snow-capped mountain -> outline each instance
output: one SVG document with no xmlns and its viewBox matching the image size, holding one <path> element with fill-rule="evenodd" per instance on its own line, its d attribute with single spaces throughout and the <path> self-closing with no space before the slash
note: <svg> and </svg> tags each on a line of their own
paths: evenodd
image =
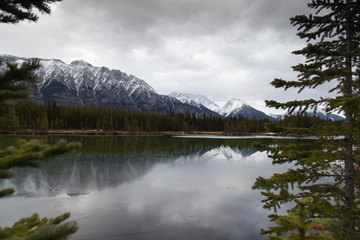
<svg viewBox="0 0 360 240">
<path fill-rule="evenodd" d="M 186 103 L 191 105 L 200 107 L 205 107 L 217 113 L 220 107 L 215 103 L 208 99 L 206 96 L 195 94 L 186 93 L 172 92 L 170 95 L 170 96 L 175 98 L 182 102 L 182 103 Z"/>
<path fill-rule="evenodd" d="M 61 105 L 66 105 L 82 107 L 101 107 L 145 112 L 150 114 L 154 109 L 156 113 L 167 113 L 171 111 L 201 115 L 205 114 L 207 115 L 228 117 L 241 116 L 245 118 L 249 118 L 279 120 L 282 116 L 269 116 L 262 112 L 250 106 L 244 101 L 238 98 L 234 98 L 230 100 L 222 107 L 220 107 L 206 97 L 201 95 L 172 92 L 169 96 L 159 94 L 148 84 L 144 81 L 132 75 L 128 75 L 120 70 L 109 69 L 105 67 L 96 67 L 82 60 L 77 60 L 67 64 L 60 60 L 56 59 L 40 59 L 41 66 L 36 72 L 39 79 L 38 84 L 32 85 L 33 93 L 33 101 L 40 103 L 45 103 L 54 101 Z M 0 59 L 20 64 L 29 59 L 9 55 L 0 55 Z M 331 119 L 335 121 L 345 119 L 340 116 L 332 114 L 328 115 L 318 112 L 316 115 L 324 119 Z M 0 72 L 5 71 L 5 66 L 0 64 Z"/>
<path fill-rule="evenodd" d="M 238 98 L 233 98 L 227 102 L 218 112 L 221 115 L 225 117 L 236 117 L 241 116 L 245 118 L 254 119 L 252 118 L 259 119 L 271 119 L 271 117 L 260 111 L 250 106 L 244 101 Z"/>
<path fill-rule="evenodd" d="M 185 93 L 174 92 L 169 95 L 175 98 L 184 103 L 186 103 L 199 108 L 204 107 L 208 108 L 224 117 L 241 116 L 245 118 L 267 119 L 271 119 L 273 118 L 260 111 L 250 106 L 244 101 L 238 98 L 234 98 L 228 101 L 223 107 L 219 107 L 218 105 L 211 101 L 207 98 L 205 96 Z"/>
<path fill-rule="evenodd" d="M 59 60 L 50 59 L 52 60 L 40 60 L 41 67 L 35 72 L 39 77 L 39 83 L 37 86 L 44 102 L 55 101 L 61 104 L 68 105 L 92 107 L 104 107 L 117 108 L 129 110 L 151 111 L 152 106 L 145 104 L 147 100 L 151 105 L 155 103 L 154 96 L 158 96 L 154 89 L 144 81 L 131 75 L 128 75 L 118 70 L 111 70 L 105 67 L 95 67 L 84 61 L 80 60 L 74 61 L 70 64 L 66 64 Z"/>
<path fill-rule="evenodd" d="M 84 61 L 80 60 L 67 64 L 57 59 L 41 59 L 40 62 L 41 67 L 35 72 L 39 79 L 39 83 L 32 86 L 34 96 L 33 101 L 41 103 L 45 103 L 54 101 L 61 105 L 66 105 L 82 107 L 102 107 L 144 112 L 151 113 L 154 109 L 158 113 L 166 113 L 171 111 L 187 113 L 188 112 L 198 114 L 215 115 L 217 114 L 206 108 L 199 109 L 198 107 L 182 102 L 172 97 L 158 94 L 152 87 L 143 80 L 131 75 L 124 73 L 119 70 L 111 70 L 105 67 L 96 67 Z M 20 64 L 28 59 L 7 55 L 0 55 L 0 58 Z"/>
<path fill-rule="evenodd" d="M 234 113 L 238 112 L 242 109 L 247 105 L 246 102 L 238 98 L 233 98 L 227 102 L 220 110 L 219 108 L 219 113 L 224 116 L 227 117 L 233 116 L 234 114 Z"/>
</svg>

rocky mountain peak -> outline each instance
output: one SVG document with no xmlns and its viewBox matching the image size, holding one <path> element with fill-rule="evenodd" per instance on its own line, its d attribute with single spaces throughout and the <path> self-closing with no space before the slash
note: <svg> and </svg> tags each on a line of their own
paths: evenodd
<svg viewBox="0 0 360 240">
<path fill-rule="evenodd" d="M 60 60 L 52 59 L 40 59 L 40 68 L 34 71 L 40 81 L 32 86 L 34 96 L 33 101 L 40 103 L 55 102 L 60 105 L 66 105 L 80 107 L 99 107 L 110 108 L 151 113 L 155 109 L 156 113 L 164 114 L 172 111 L 185 113 L 189 112 L 198 115 L 218 115 L 205 107 L 196 107 L 190 104 L 184 103 L 172 97 L 158 94 L 151 86 L 144 81 L 132 75 L 128 75 L 120 70 L 111 70 L 105 67 L 96 67 L 82 60 L 77 60 L 67 64 Z M 24 58 L 6 55 L 0 55 L 0 59 L 18 63 L 28 60 L 28 58 Z M 0 67 L 0 72 L 5 70 Z"/>
<path fill-rule="evenodd" d="M 236 97 L 234 97 L 232 98 L 226 103 L 234 105 L 240 105 L 238 106 L 243 105 L 248 105 L 245 101 L 240 98 Z"/>
<path fill-rule="evenodd" d="M 172 92 L 171 94 L 170 92 L 170 96 L 177 99 L 183 103 L 184 103 L 200 107 L 203 106 L 215 112 L 217 112 L 219 108 L 219 106 L 215 103 L 208 99 L 206 96 L 197 94 L 185 93 L 176 92 Z"/>
<path fill-rule="evenodd" d="M 72 61 L 70 64 L 70 65 L 80 67 L 93 67 L 91 64 L 85 61 L 81 60 L 74 60 L 76 61 Z"/>
<path fill-rule="evenodd" d="M 219 111 L 220 114 L 226 117 L 232 115 L 233 112 L 234 114 L 234 111 L 238 111 L 242 109 L 244 106 L 248 106 L 246 103 L 246 102 L 239 98 L 235 97 L 234 97 L 226 103 Z"/>
</svg>

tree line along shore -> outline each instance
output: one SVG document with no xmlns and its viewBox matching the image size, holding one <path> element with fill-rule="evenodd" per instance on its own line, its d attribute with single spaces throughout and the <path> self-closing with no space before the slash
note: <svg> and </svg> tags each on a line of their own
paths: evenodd
<svg viewBox="0 0 360 240">
<path fill-rule="evenodd" d="M 152 131 L 148 132 L 140 131 L 136 132 L 132 131 L 103 130 L 86 130 L 78 129 L 80 130 L 57 129 L 50 129 L 46 130 L 36 129 L 18 129 L 16 130 L 0 130 L 0 135 L 78 135 L 101 136 L 154 136 L 180 135 L 202 135 L 225 136 L 252 136 L 256 135 L 267 136 L 274 136 L 285 135 L 283 134 L 279 134 L 263 132 L 256 133 L 238 132 L 226 132 L 216 131 L 218 132 L 210 131 L 209 132 L 203 131 L 190 131 L 186 132 L 182 131 Z"/>
<path fill-rule="evenodd" d="M 97 108 L 83 108 L 57 105 L 55 102 L 46 104 L 39 104 L 28 102 L 20 102 L 14 106 L 9 106 L 5 105 L 0 107 L 0 134 L 62 134 L 67 135 L 71 134 L 90 135 L 158 135 L 181 134 L 185 133 L 192 134 L 233 135 L 266 134 L 270 132 L 281 134 L 286 134 L 305 135 L 310 134 L 310 129 L 319 126 L 332 124 L 335 125 L 340 123 L 309 116 L 298 114 L 285 117 L 278 121 L 272 121 L 268 119 L 257 120 L 240 117 L 225 118 L 218 116 L 195 115 L 194 113 L 179 113 L 171 112 L 164 114 L 133 112 L 115 109 Z M 297 132 L 291 132 L 292 128 L 297 130 Z"/>
</svg>

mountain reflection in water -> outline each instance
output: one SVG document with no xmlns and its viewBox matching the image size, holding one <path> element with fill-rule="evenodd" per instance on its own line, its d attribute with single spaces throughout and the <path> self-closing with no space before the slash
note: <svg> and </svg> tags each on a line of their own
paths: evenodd
<svg viewBox="0 0 360 240">
<path fill-rule="evenodd" d="M 0 188 L 14 187 L 16 191 L 15 195 L 1 200 L 0 208 L 3 217 L 0 221 L 2 227 L 9 225 L 21 217 L 37 212 L 42 216 L 51 217 L 67 211 L 72 212 L 72 219 L 78 221 L 80 229 L 72 239 L 256 239 L 266 239 L 259 234 L 259 229 L 266 227 L 268 211 L 262 210 L 260 193 L 250 189 L 258 175 L 270 176 L 275 170 L 265 153 L 256 151 L 250 146 L 256 139 L 227 140 L 223 139 L 188 139 L 164 137 L 68 137 L 68 140 L 80 140 L 84 146 L 79 153 L 42 161 L 42 169 L 24 168 L 17 168 L 13 170 L 15 177 L 9 180 L 0 181 Z M 292 140 L 260 139 L 264 144 L 281 144 Z M 45 138 L 51 143 L 56 138 Z M 287 170 L 287 165 L 280 167 Z M 282 171 L 278 166 L 276 171 Z"/>
</svg>

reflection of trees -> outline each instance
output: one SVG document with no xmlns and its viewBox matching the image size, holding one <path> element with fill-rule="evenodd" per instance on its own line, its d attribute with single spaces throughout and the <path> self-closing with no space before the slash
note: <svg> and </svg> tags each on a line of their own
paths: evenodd
<svg viewBox="0 0 360 240">
<path fill-rule="evenodd" d="M 286 144 L 295 140 L 281 139 L 223 139 L 177 138 L 169 136 L 162 137 L 142 136 L 103 136 L 105 137 L 97 136 L 38 136 L 36 137 L 44 139 L 51 143 L 55 142 L 60 138 L 64 138 L 70 141 L 80 141 L 83 145 L 81 152 L 86 153 L 108 154 L 119 153 L 144 152 L 150 152 L 152 153 L 159 152 L 182 155 L 182 154 L 203 153 L 215 148 L 218 148 L 222 146 L 228 146 L 232 148 L 244 149 L 245 148 L 251 148 L 251 145 L 255 142 L 260 142 L 267 145 L 274 144 Z M 17 137 L 13 137 L 9 136 L 0 138 L 0 146 L 12 144 L 16 141 Z"/>
<path fill-rule="evenodd" d="M 70 141 L 74 140 L 83 142 L 83 147 L 81 153 L 58 157 L 54 159 L 48 160 L 42 162 L 43 166 L 41 169 L 19 168 L 13 170 L 16 177 L 6 181 L 4 185 L 10 185 L 14 186 L 18 194 L 29 192 L 40 194 L 79 193 L 84 193 L 113 187 L 133 181 L 145 175 L 156 163 L 163 162 L 175 162 L 180 165 L 189 164 L 198 161 L 206 160 L 209 154 L 221 155 L 225 159 L 240 159 L 244 157 L 252 155 L 255 151 L 251 146 L 252 143 L 260 141 L 265 144 L 281 144 L 289 140 L 257 139 L 240 139 L 236 140 L 216 139 L 194 139 L 163 137 L 66 137 Z M 45 137 L 50 142 L 58 140 L 58 137 Z M 10 138 L 3 141 L 12 141 Z"/>
<path fill-rule="evenodd" d="M 162 158 L 155 160 L 156 156 L 149 154 L 134 154 L 108 154 L 104 155 L 98 154 L 82 154 L 63 156 L 50 160 L 44 161 L 41 169 L 19 168 L 13 170 L 16 177 L 6 182 L 6 183 L 14 186 L 17 194 L 30 194 L 34 193 L 47 194 L 72 193 L 84 193 L 96 190 L 102 190 L 108 187 L 112 187 L 129 182 L 141 177 L 153 166 L 155 162 L 162 161 Z M 170 160 L 167 156 L 168 162 Z"/>
</svg>

